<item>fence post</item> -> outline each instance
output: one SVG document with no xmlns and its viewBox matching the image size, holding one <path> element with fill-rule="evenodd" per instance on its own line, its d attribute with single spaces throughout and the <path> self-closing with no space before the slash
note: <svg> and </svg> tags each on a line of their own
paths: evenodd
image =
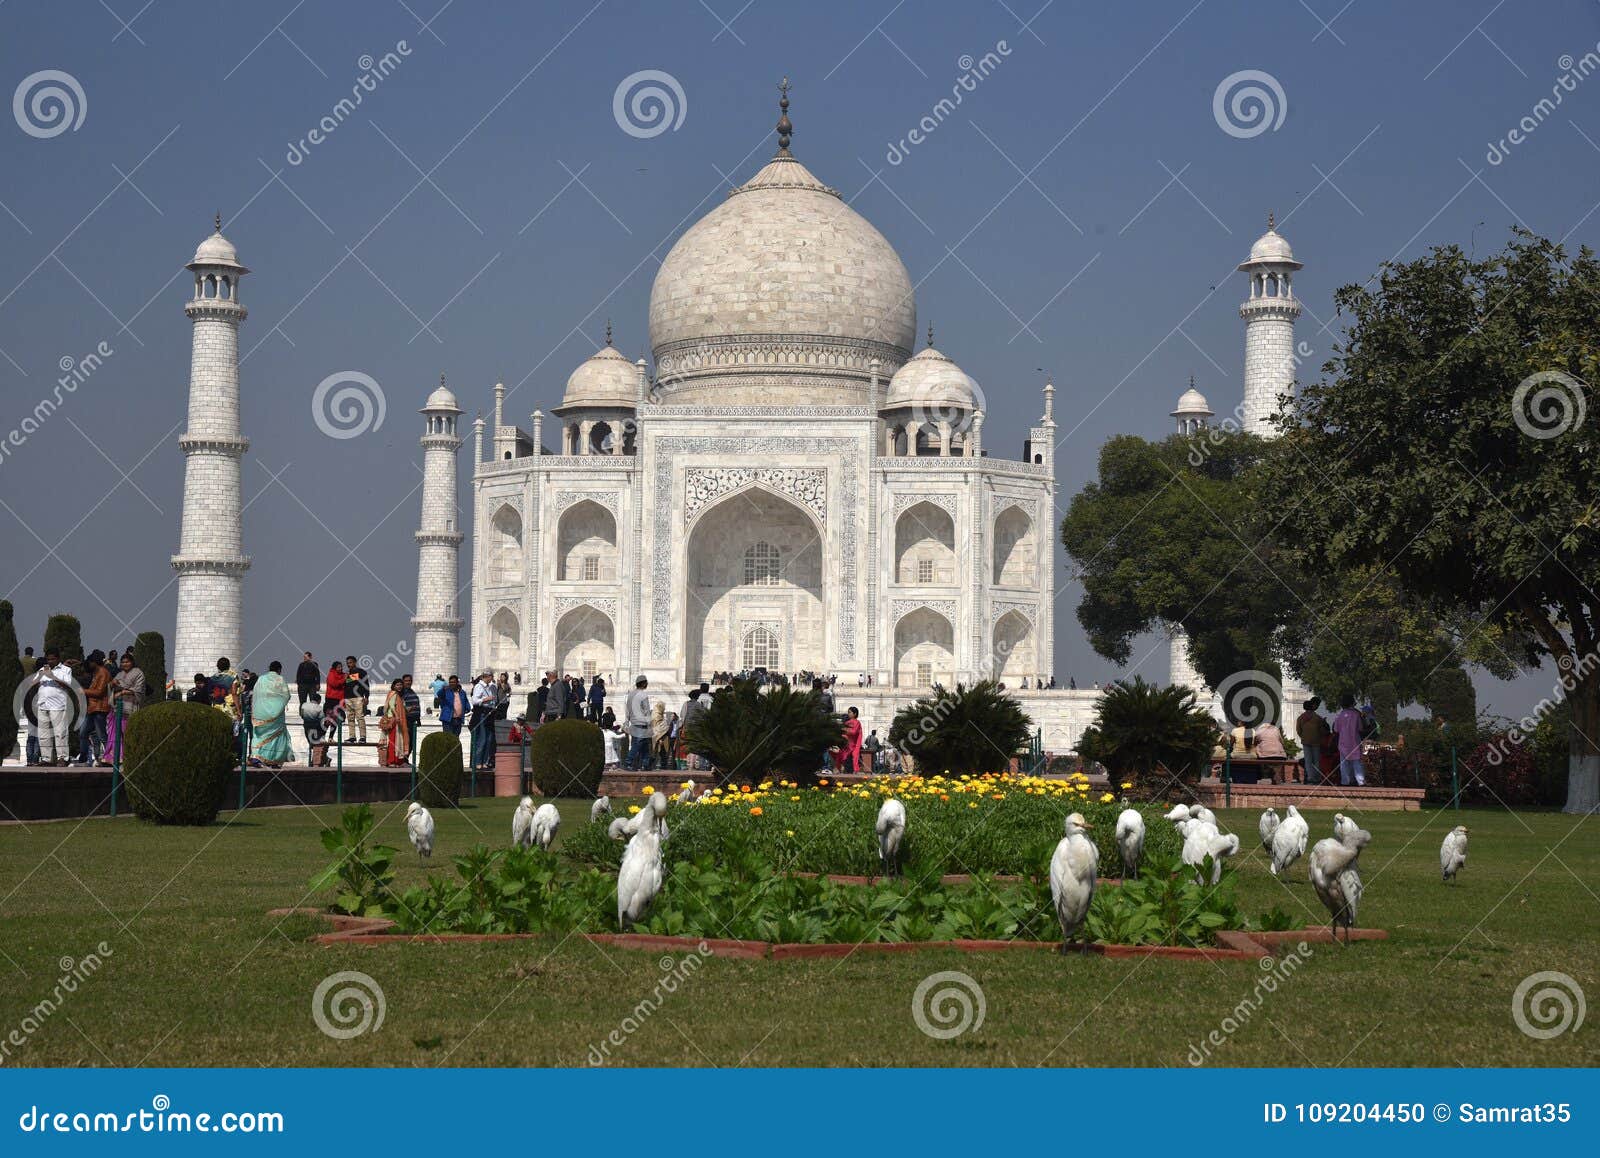
<svg viewBox="0 0 1600 1158">
<path fill-rule="evenodd" d="M 343 805 L 343 720 L 342 715 L 336 721 L 336 803 Z"/>
<path fill-rule="evenodd" d="M 250 747 L 250 722 L 242 719 L 240 734 L 241 739 L 238 786 L 238 800 L 237 807 L 241 812 L 246 806 L 246 783 L 248 754 Z"/>
<path fill-rule="evenodd" d="M 123 703 L 119 698 L 116 703 L 116 730 L 117 742 L 112 767 L 110 807 L 110 816 L 114 819 L 118 814 L 118 805 L 117 798 L 120 786 L 120 773 L 124 744 L 124 714 Z"/>
<path fill-rule="evenodd" d="M 418 744 L 416 735 L 414 731 L 411 736 L 410 761 L 410 787 L 408 799 L 416 800 Z"/>
<path fill-rule="evenodd" d="M 1452 801 L 1453 808 L 1459 812 L 1459 790 L 1457 756 L 1457 748 L 1452 744 L 1451 753 Z"/>
<path fill-rule="evenodd" d="M 1224 797 L 1224 808 L 1231 808 L 1231 752 L 1225 752 L 1223 767 Z"/>
</svg>

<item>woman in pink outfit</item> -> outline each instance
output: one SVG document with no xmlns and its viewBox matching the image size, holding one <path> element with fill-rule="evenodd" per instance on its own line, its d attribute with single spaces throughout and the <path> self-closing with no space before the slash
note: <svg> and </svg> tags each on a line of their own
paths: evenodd
<svg viewBox="0 0 1600 1158">
<path fill-rule="evenodd" d="M 859 772 L 863 733 L 857 707 L 851 707 L 841 729 L 843 737 L 840 749 L 839 767 L 840 771 Z"/>
</svg>

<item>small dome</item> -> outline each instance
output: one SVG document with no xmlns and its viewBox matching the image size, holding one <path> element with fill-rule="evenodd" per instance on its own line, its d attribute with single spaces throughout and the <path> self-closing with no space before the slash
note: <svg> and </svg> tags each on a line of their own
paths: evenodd
<svg viewBox="0 0 1600 1158">
<path fill-rule="evenodd" d="M 1210 407 L 1205 397 L 1192 385 L 1180 396 L 1176 408 L 1171 413 L 1173 417 L 1196 416 L 1212 416 L 1214 412 Z"/>
<path fill-rule="evenodd" d="M 892 377 L 883 409 L 913 407 L 934 411 L 957 410 L 972 411 L 980 408 L 976 383 L 950 359 L 930 345 L 908 360 Z"/>
<path fill-rule="evenodd" d="M 1270 229 L 1253 244 L 1250 253 L 1250 260 L 1293 261 L 1292 249 L 1286 239 L 1274 229 Z"/>
<path fill-rule="evenodd" d="M 446 410 L 460 412 L 456 396 L 447 388 L 442 379 L 439 385 L 430 395 L 424 407 L 424 411 Z"/>
<path fill-rule="evenodd" d="M 576 368 L 568 380 L 560 409 L 575 407 L 635 407 L 637 400 L 639 369 L 612 345 L 607 344 Z"/>
<path fill-rule="evenodd" d="M 220 265 L 240 267 L 235 247 L 218 231 L 206 237 L 198 247 L 190 265 Z"/>
</svg>

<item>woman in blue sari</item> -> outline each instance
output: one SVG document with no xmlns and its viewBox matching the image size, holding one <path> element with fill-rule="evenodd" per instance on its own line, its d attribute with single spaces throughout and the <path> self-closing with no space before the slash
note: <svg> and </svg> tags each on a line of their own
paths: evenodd
<svg viewBox="0 0 1600 1158">
<path fill-rule="evenodd" d="M 281 767 L 292 755 L 285 718 L 286 708 L 290 698 L 290 691 L 282 675 L 282 663 L 275 660 L 269 664 L 269 671 L 257 680 L 252 696 L 252 759 L 270 767 Z"/>
</svg>

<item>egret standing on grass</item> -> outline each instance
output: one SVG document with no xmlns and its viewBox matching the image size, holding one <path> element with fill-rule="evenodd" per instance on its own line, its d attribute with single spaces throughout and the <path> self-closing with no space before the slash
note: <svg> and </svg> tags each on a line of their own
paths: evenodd
<svg viewBox="0 0 1600 1158">
<path fill-rule="evenodd" d="M 1261 814 L 1258 824 L 1258 829 L 1263 847 L 1270 853 L 1273 843 L 1273 837 L 1280 824 L 1280 820 L 1274 808 L 1269 807 Z"/>
<path fill-rule="evenodd" d="M 408 807 L 406 814 L 406 827 L 410 840 L 420 857 L 429 859 L 432 853 L 435 829 L 435 823 L 429 811 L 418 802 L 412 801 Z"/>
<path fill-rule="evenodd" d="M 534 800 L 529 796 L 524 796 L 514 812 L 512 820 L 512 839 L 514 847 L 522 849 L 531 848 L 533 841 L 532 828 L 535 809 Z"/>
<path fill-rule="evenodd" d="M 590 813 L 590 822 L 595 823 L 611 813 L 611 807 L 609 796 L 601 795 L 592 803 Z"/>
<path fill-rule="evenodd" d="M 547 853 L 561 823 L 560 815 L 555 805 L 551 803 L 544 803 L 532 815 L 531 833 L 532 841 Z"/>
<path fill-rule="evenodd" d="M 1466 864 L 1469 827 L 1462 825 L 1458 825 L 1445 835 L 1440 852 L 1442 881 L 1453 881 L 1459 871 Z"/>
<path fill-rule="evenodd" d="M 1358 866 L 1358 855 L 1371 839 L 1370 832 L 1357 828 L 1352 830 L 1346 840 L 1323 839 L 1314 846 L 1310 859 L 1310 877 L 1313 888 L 1331 914 L 1331 931 L 1336 939 L 1339 926 L 1343 925 L 1346 931 L 1345 944 L 1349 942 L 1349 932 L 1357 918 L 1357 912 L 1363 889 Z"/>
<path fill-rule="evenodd" d="M 623 840 L 634 830 L 628 817 L 617 816 L 610 822 L 607 833 L 608 837 L 614 840 Z"/>
<path fill-rule="evenodd" d="M 1217 827 L 1216 815 L 1208 808 L 1197 804 L 1189 809 L 1189 819 Z"/>
<path fill-rule="evenodd" d="M 1238 837 L 1232 834 L 1221 834 L 1214 824 L 1196 819 L 1188 822 L 1181 856 L 1182 862 L 1197 869 L 1197 878 L 1204 884 L 1202 868 L 1208 855 L 1212 861 L 1210 883 L 1215 886 L 1220 880 L 1223 860 L 1239 851 L 1240 843 Z"/>
<path fill-rule="evenodd" d="M 1287 870 L 1300 856 L 1304 855 L 1309 835 L 1309 826 L 1294 805 L 1289 805 L 1285 816 L 1273 835 L 1270 871 L 1275 876 Z"/>
<path fill-rule="evenodd" d="M 677 795 L 677 800 L 682 803 L 689 803 L 693 801 L 695 797 L 695 783 L 692 778 L 683 783 L 682 790 Z"/>
<path fill-rule="evenodd" d="M 646 808 L 628 823 L 634 827 L 619 870 L 617 887 L 618 925 L 624 932 L 643 919 L 662 885 L 663 871 L 658 830 L 667 807 L 667 798 L 662 794 L 654 794 Z"/>
<path fill-rule="evenodd" d="M 881 806 L 877 818 L 875 828 L 878 838 L 881 868 L 886 875 L 900 876 L 899 854 L 906 826 L 906 815 L 903 803 L 898 798 L 888 798 Z"/>
<path fill-rule="evenodd" d="M 1145 822 L 1141 813 L 1135 808 L 1126 808 L 1118 815 L 1115 827 L 1115 840 L 1121 856 L 1124 880 L 1137 878 L 1145 839 Z"/>
<path fill-rule="evenodd" d="M 1341 813 L 1335 813 L 1333 820 L 1333 832 L 1334 838 L 1343 844 L 1359 829 L 1355 822 Z"/>
<path fill-rule="evenodd" d="M 1050 873 L 1051 892 L 1063 934 L 1063 953 L 1088 914 L 1095 890 L 1098 859 L 1097 847 L 1085 833 L 1090 827 L 1079 812 L 1066 817 L 1067 834 L 1058 844 L 1051 860 Z"/>
</svg>

